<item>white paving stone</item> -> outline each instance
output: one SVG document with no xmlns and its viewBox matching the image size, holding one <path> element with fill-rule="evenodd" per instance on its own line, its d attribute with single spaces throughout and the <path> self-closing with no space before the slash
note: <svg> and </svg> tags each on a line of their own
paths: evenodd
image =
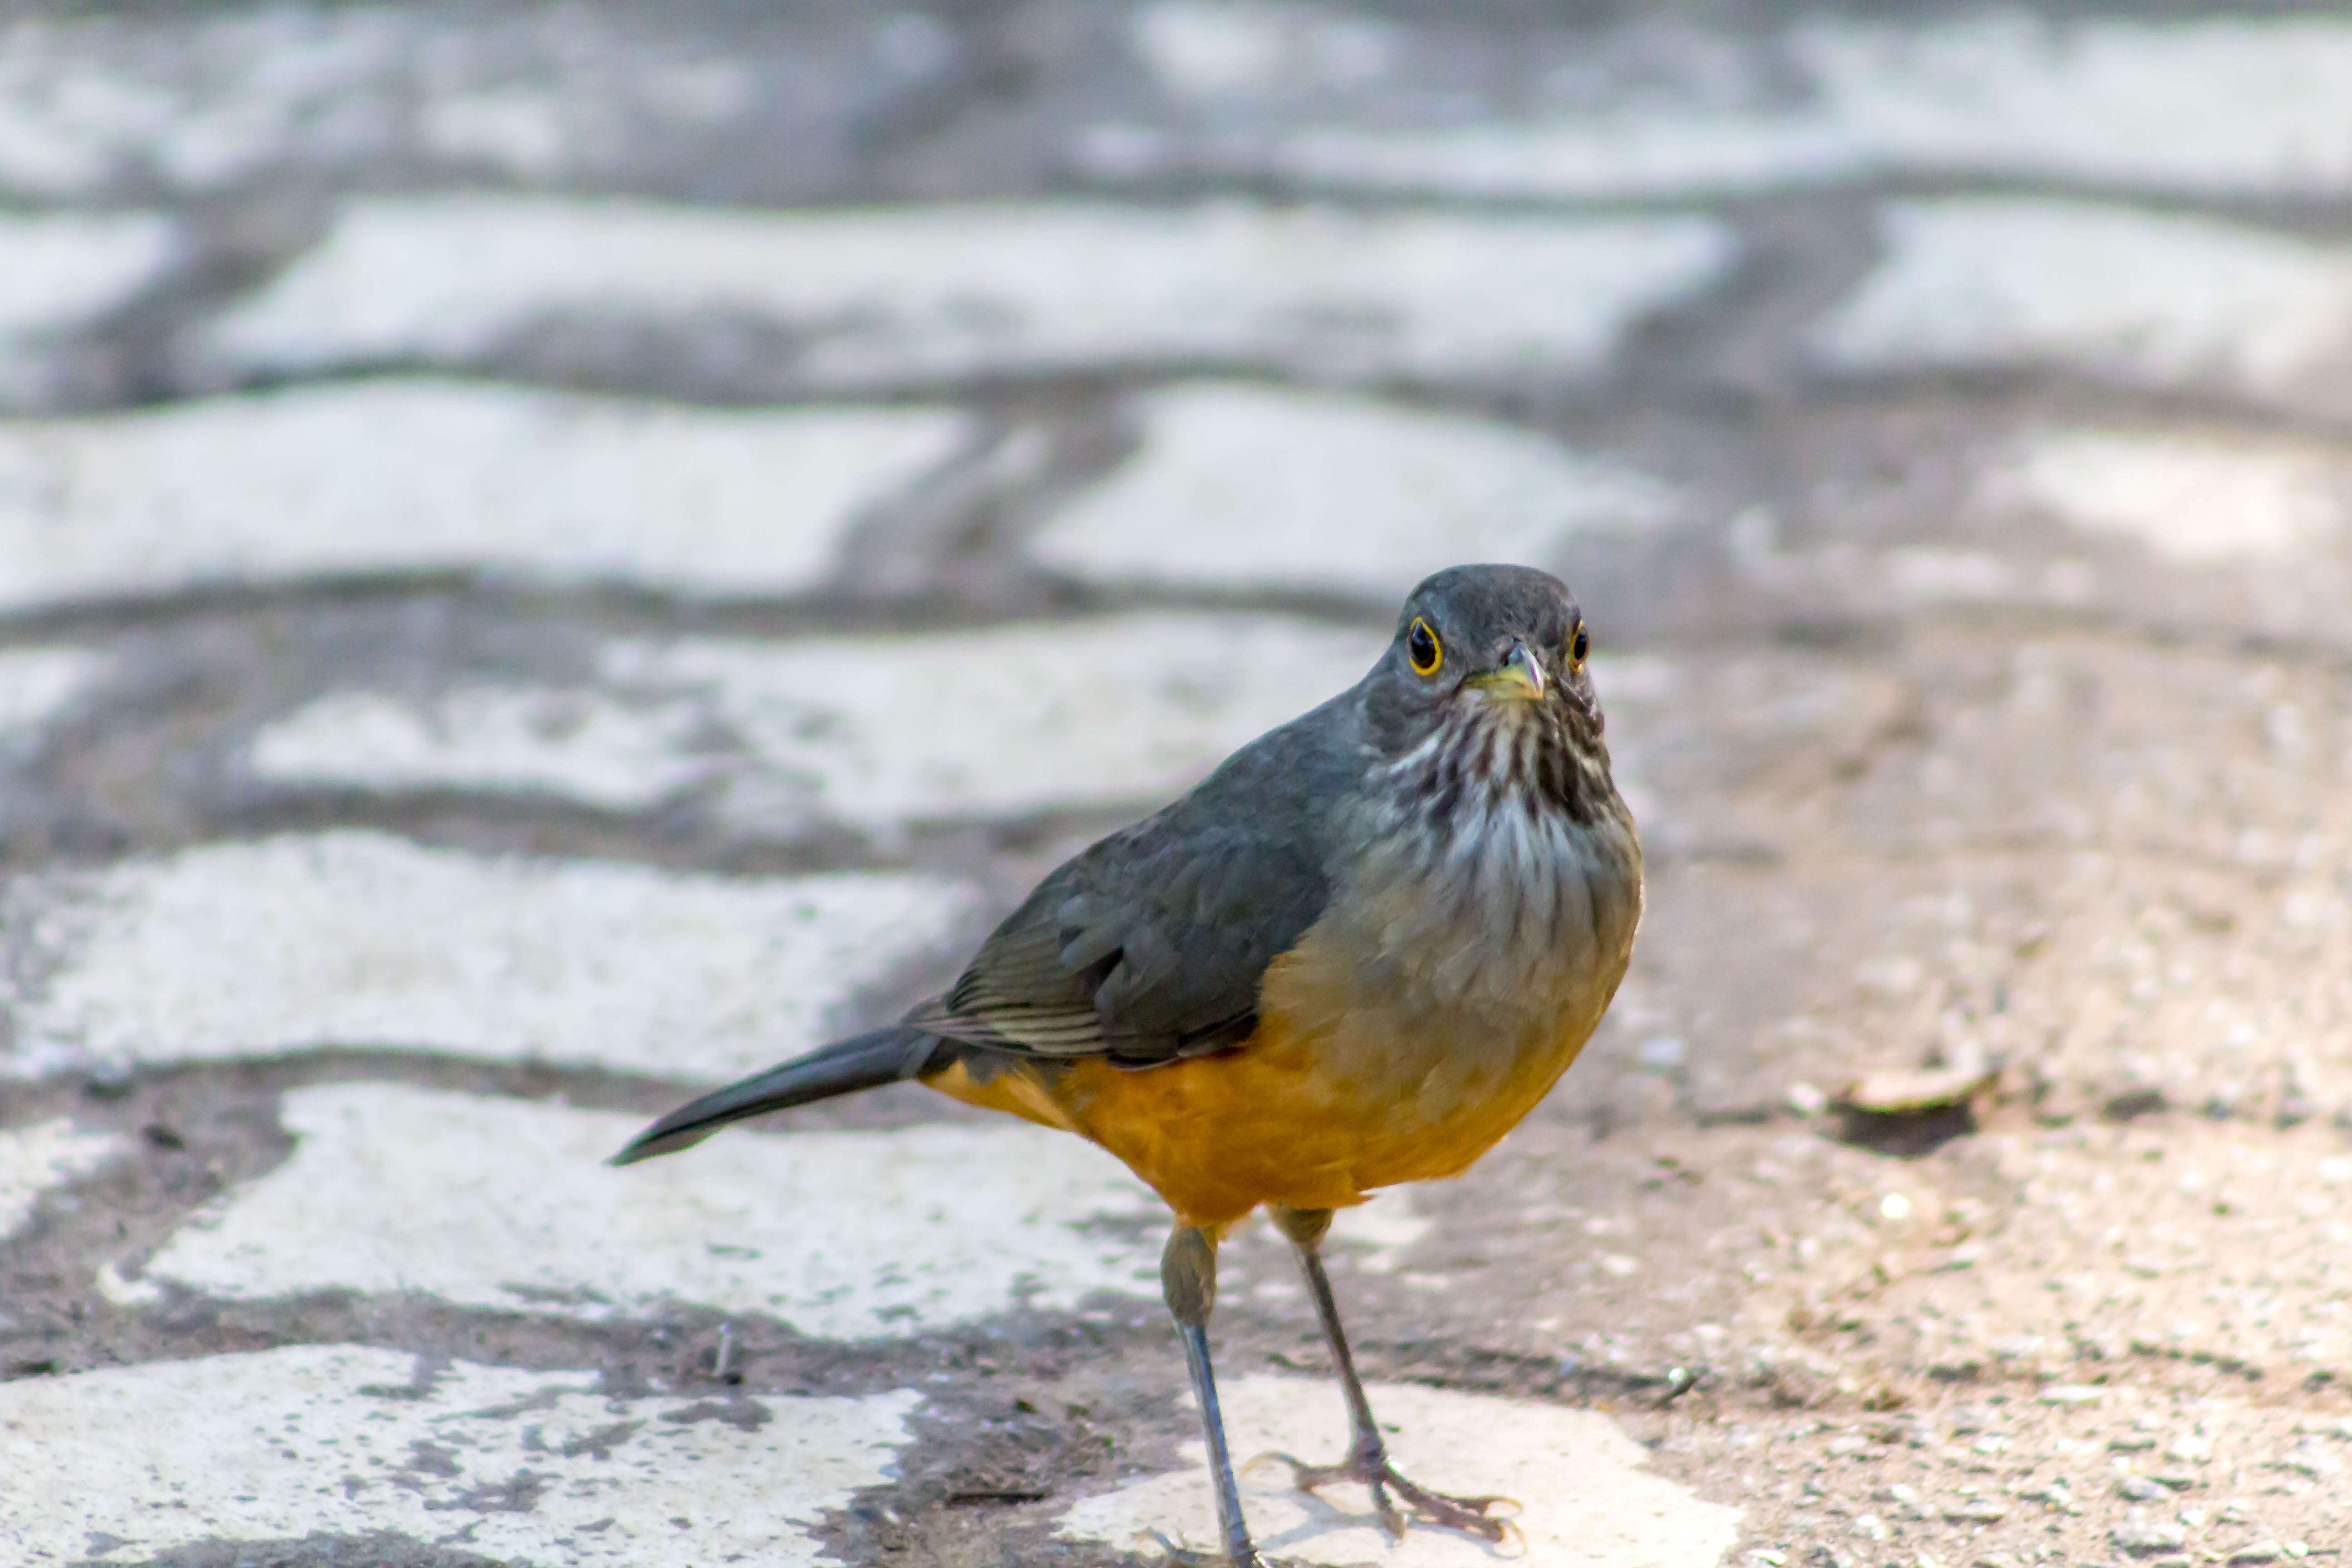
<svg viewBox="0 0 2352 1568">
<path fill-rule="evenodd" d="M 260 731 L 251 752 L 252 771 L 273 783 L 385 790 L 537 790 L 609 810 L 644 810 L 690 788 L 719 783 L 721 809 L 743 827 L 778 834 L 825 824 L 887 837 L 926 824 L 1089 805 L 1146 805 L 1180 793 L 1234 749 L 1351 685 L 1381 653 L 1384 635 L 1275 616 L 1160 613 L 1062 624 L 909 636 L 614 643 L 601 656 L 604 692 L 483 685 L 423 698 L 353 692 L 329 696 Z"/>
<path fill-rule="evenodd" d="M 102 676 L 110 662 L 101 654 L 75 647 L 33 647 L 0 650 L 0 755 L 19 747 L 37 734 L 40 729 L 89 692 Z"/>
<path fill-rule="evenodd" d="M 1237 95 L 1274 92 L 1295 81 L 1301 71 L 1347 83 L 1370 85 L 1387 74 L 1405 37 L 1397 28 L 1312 6 L 1285 4 L 1213 4 L 1190 0 L 1166 0 L 1139 8 L 1129 17 L 1133 46 L 1163 87 L 1181 99 L 1213 101 Z"/>
<path fill-rule="evenodd" d="M 2204 218 L 2158 216 L 2053 202 L 1997 199 L 1897 205 L 1885 218 L 1888 254 L 1854 298 L 1815 331 L 1815 352 L 1843 369 L 1880 372 L 2054 363 L 2094 377 L 2153 386 L 2202 386 L 2268 399 L 2324 398 L 2352 360 L 2352 254 Z"/>
<path fill-rule="evenodd" d="M 767 1315 L 814 1337 L 854 1341 L 919 1333 L 1028 1306 L 1066 1311 L 1099 1290 L 1157 1300 L 1160 1226 L 1105 1223 L 1160 1218 L 1167 1211 L 1110 1156 L 1078 1139 L 1013 1121 L 875 1131 L 722 1135 L 680 1157 L 616 1170 L 604 1164 L 648 1119 L 373 1083 L 298 1090 L 287 1096 L 281 1118 L 300 1142 L 278 1170 L 226 1195 L 174 1234 L 146 1267 L 146 1281 L 170 1280 L 221 1298 L 249 1300 L 328 1290 L 423 1292 L 462 1306 L 597 1318 L 654 1315 L 677 1305 Z"/>
<path fill-rule="evenodd" d="M 176 232 L 169 220 L 149 213 L 17 215 L 0 210 L 0 408 L 37 403 L 49 392 L 50 349 L 158 280 L 173 263 Z"/>
<path fill-rule="evenodd" d="M 2340 192 L 2352 184 L 2352 26 L 2340 18 L 2231 18 L 2182 24 L 2101 17 L 2057 24 L 2018 13 L 1993 12 L 1935 26 L 1817 25 L 1804 30 L 1801 45 L 1838 116 L 1888 164 L 1937 172 L 2004 174 L 2201 191 Z"/>
<path fill-rule="evenodd" d="M 71 1122 L 61 1119 L 20 1128 L 0 1130 L 0 1240 L 4 1240 L 28 1219 L 40 1197 L 46 1191 L 92 1172 L 124 1152 L 123 1141 L 111 1134 L 78 1130 Z"/>
<path fill-rule="evenodd" d="M 1426 574 L 1467 559 L 1545 563 L 1579 532 L 1644 532 L 1672 519 L 1675 501 L 1666 485 L 1615 461 L 1575 454 L 1539 436 L 1496 424 L 1328 395 L 1208 384 L 1171 390 L 1143 400 L 1143 450 L 1037 534 L 1032 551 L 1044 564 L 1088 580 L 1217 587 L 1334 590 L 1395 602 Z"/>
<path fill-rule="evenodd" d="M 0 212 L 0 346 L 18 338 L 73 329 L 121 304 L 160 275 L 173 258 L 176 234 L 168 219 L 151 214 L 89 214 L 13 215 Z"/>
<path fill-rule="evenodd" d="M 960 415 L 926 410 L 700 411 L 418 379 L 299 390 L 71 421 L 0 424 L 0 606 L 330 575 L 459 570 L 564 581 L 611 580 L 705 595 L 767 595 L 804 590 L 826 579 L 844 539 L 867 511 L 919 480 L 961 448 L 968 426 Z"/>
<path fill-rule="evenodd" d="M 719 764 L 706 751 L 706 708 L 691 700 L 624 702 L 604 693 L 483 684 L 457 688 L 429 700 L 411 700 L 379 692 L 331 694 L 263 729 L 255 738 L 248 761 L 255 776 L 280 784 L 336 785 L 377 791 L 455 790 L 549 793 L 604 810 L 645 810 L 710 779 Z"/>
<path fill-rule="evenodd" d="M 1191 785 L 1232 751 L 1354 684 L 1380 655 L 1386 635 L 1271 616 L 1166 613 L 924 636 L 828 637 L 782 644 L 717 640 L 616 645 L 604 660 L 606 678 L 637 694 L 700 692 L 718 720 L 740 737 L 751 763 L 736 779 L 731 811 L 775 828 L 820 818 L 885 835 L 914 824 L 1096 804 L 1154 804 Z"/>
<path fill-rule="evenodd" d="M 2129 539 L 2167 558 L 2194 564 L 2277 561 L 2329 542 L 2342 529 L 2352 495 L 2352 472 L 2317 449 L 2274 441 L 2231 441 L 2163 434 L 2080 430 L 2039 436 L 1988 473 L 1979 486 L 1979 503 L 1990 512 L 2043 512 L 2086 531 Z"/>
<path fill-rule="evenodd" d="M 1458 1494 L 1511 1496 L 1525 1505 L 1516 1522 L 1526 1536 L 1525 1561 L 1557 1568 L 1714 1568 L 1737 1539 L 1739 1510 L 1708 1502 L 1647 1468 L 1648 1453 L 1604 1414 L 1401 1384 L 1372 1384 L 1367 1389 L 1376 1415 L 1391 1432 L 1391 1456 L 1402 1472 L 1424 1486 Z M 1418 1526 L 1395 1543 L 1382 1535 L 1361 1488 L 1333 1487 L 1319 1502 L 1291 1490 L 1282 1467 L 1269 1466 L 1243 1479 L 1244 1506 L 1261 1552 L 1282 1561 L 1336 1565 L 1375 1563 L 1395 1568 L 1483 1568 L 1496 1560 L 1496 1549 L 1468 1535 Z M 1277 1449 L 1317 1463 L 1338 1460 L 1346 1451 L 1347 1426 L 1337 1385 L 1328 1381 L 1250 1376 L 1219 1386 L 1231 1447 L 1238 1457 Z M 1195 1548 L 1214 1549 L 1218 1538 L 1202 1445 L 1188 1445 L 1189 1467 L 1087 1500 L 1068 1511 L 1059 1528 L 1065 1537 L 1129 1548 L 1152 1529 Z"/>
<path fill-rule="evenodd" d="M 351 362 L 487 360 L 517 330 L 566 311 L 681 318 L 746 313 L 773 322 L 802 344 L 791 372 L 809 386 L 835 390 L 1097 365 L 1234 362 L 1319 374 L 1466 376 L 1591 371 L 1605 361 L 1629 322 L 1720 276 L 1734 254 L 1727 230 L 1705 218 L 1584 220 L 1271 208 L 1233 202 L 1179 210 L 1081 205 L 984 205 L 760 215 L 622 203 L 458 196 L 352 203 L 320 247 L 215 328 L 209 351 L 242 373 L 298 371 Z"/>
<path fill-rule="evenodd" d="M 0 21 L 0 190 L 50 199 L 162 185 L 201 191 L 281 172 L 348 174 L 360 165 L 455 165 L 465 173 L 541 180 L 590 178 L 666 163 L 662 153 L 769 110 L 761 129 L 791 138 L 793 153 L 827 171 L 845 153 L 852 109 L 918 85 L 926 71 L 871 59 L 871 38 L 887 24 L 798 29 L 782 52 L 745 59 L 736 37 L 592 6 L 550 5 L 461 17 L 400 5 L 168 7 L 139 16 L 30 16 Z M 793 90 L 762 103 L 760 89 L 764 73 L 783 74 Z"/>
<path fill-rule="evenodd" d="M 203 1542 L 392 1534 L 521 1564 L 681 1568 L 748 1560 L 789 1568 L 828 1562 L 811 1528 L 862 1489 L 887 1482 L 921 1396 L 905 1390 L 856 1398 L 757 1396 L 757 1428 L 707 1415 L 707 1402 L 670 1394 L 620 1400 L 597 1393 L 596 1373 L 522 1371 L 457 1361 L 435 1368 L 422 1394 L 409 1391 L 426 1368 L 411 1353 L 352 1345 L 317 1345 L 152 1363 L 0 1384 L 0 1534 L 40 1564 L 160 1554 Z"/>
<path fill-rule="evenodd" d="M 1101 126 L 1081 142 L 1080 158 L 1103 174 L 1132 174 L 1181 166 L 1289 176 L 1328 188 L 1570 198 L 1759 188 L 1901 174 L 2040 178 L 2184 192 L 2333 195 L 2352 187 L 2352 25 L 2335 17 L 2233 18 L 2198 22 L 2091 18 L 2059 23 L 2001 10 L 1932 24 L 1813 19 L 1760 45 L 1699 32 L 1667 46 L 1686 74 L 1661 68 L 1656 26 L 1558 40 L 1586 69 L 1562 59 L 1561 78 L 1582 86 L 1620 50 L 1626 67 L 1614 74 L 1643 90 L 1512 116 L 1436 114 L 1444 123 L 1411 124 L 1413 99 L 1451 107 L 1450 83 L 1412 80 L 1419 51 L 1411 34 L 1306 6 L 1183 4 L 1150 6 L 1136 20 L 1136 48 L 1171 96 L 1201 118 L 1190 131 Z M 1265 129 L 1300 94 L 1320 107 L 1286 132 Z M 1237 121 L 1214 113 L 1244 102 L 1261 110 Z"/>
<path fill-rule="evenodd" d="M 1811 115 L 1784 121 L 1701 109 L 1670 115 L 1630 110 L 1558 122 L 1473 124 L 1423 129 L 1307 127 L 1270 142 L 1255 137 L 1202 139 L 1125 126 L 1098 126 L 1079 142 L 1078 162 L 1111 177 L 1201 166 L 1225 174 L 1279 174 L 1321 189 L 1399 194 L 1424 192 L 1528 199 L 1591 199 L 1666 193 L 1742 192 L 1780 184 L 1810 184 L 1860 175 L 1874 162 L 1845 128 Z"/>
<path fill-rule="evenodd" d="M 92 1060 L 167 1062 L 281 1053 L 330 1045 L 421 1047 L 504 1060 L 538 1059 L 695 1079 L 731 1078 L 818 1044 L 859 988 L 936 948 L 969 917 L 972 903 L 960 886 L 912 874 L 854 874 L 759 880 L 673 874 L 635 866 L 479 857 L 354 831 L 200 847 L 163 858 L 22 878 L 0 895 L 0 918 L 27 934 L 47 977 L 11 996 L 16 1072 L 46 1071 Z"/>
<path fill-rule="evenodd" d="M 297 142 L 322 163 L 381 143 L 389 129 L 388 105 L 367 90 L 412 39 L 391 12 L 353 6 L 339 17 L 322 18 L 278 8 L 179 25 L 161 16 L 137 30 L 107 25 L 116 18 L 18 19 L 0 28 L 0 186 L 52 196 L 87 193 L 132 173 L 180 184 L 210 184 L 238 177 Z"/>
</svg>

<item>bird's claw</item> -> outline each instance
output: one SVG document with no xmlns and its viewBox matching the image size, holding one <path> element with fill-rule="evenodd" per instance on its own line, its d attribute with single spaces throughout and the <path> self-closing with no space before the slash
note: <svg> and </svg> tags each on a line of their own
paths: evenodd
<svg viewBox="0 0 2352 1568">
<path fill-rule="evenodd" d="M 1392 1491 L 1425 1522 L 1473 1534 L 1496 1544 L 1520 1534 L 1507 1515 L 1495 1516 L 1489 1511 L 1502 1506 L 1515 1515 L 1522 1506 L 1515 1500 L 1503 1496 L 1452 1497 L 1429 1490 L 1405 1479 L 1383 1455 L 1358 1455 L 1338 1465 L 1310 1466 L 1286 1453 L 1268 1452 L 1255 1457 L 1244 1468 L 1252 1470 L 1267 1462 L 1281 1462 L 1291 1469 L 1294 1489 L 1312 1494 L 1334 1482 L 1355 1482 L 1367 1487 L 1383 1531 L 1394 1541 L 1405 1535 L 1408 1521 L 1388 1496 Z"/>
<path fill-rule="evenodd" d="M 1223 1552 L 1206 1552 L 1179 1544 L 1156 1528 L 1143 1531 L 1143 1537 L 1157 1546 L 1164 1555 L 1162 1561 L 1172 1568 L 1263 1568 L 1254 1551 L 1238 1560 Z"/>
</svg>

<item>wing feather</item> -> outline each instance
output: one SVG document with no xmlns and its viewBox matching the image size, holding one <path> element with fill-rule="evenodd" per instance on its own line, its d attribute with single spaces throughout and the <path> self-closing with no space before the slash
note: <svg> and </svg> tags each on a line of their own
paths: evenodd
<svg viewBox="0 0 2352 1568">
<path fill-rule="evenodd" d="M 1362 777 L 1344 734 L 1348 713 L 1338 700 L 1241 751 L 1200 787 L 1154 817 L 1102 841 L 1058 868 L 992 933 L 952 988 L 908 1015 L 908 1025 L 966 1044 L 1041 1058 L 1107 1057 L 1123 1065 L 1147 1066 L 1237 1046 L 1255 1029 L 1260 984 L 1267 967 L 1303 936 L 1328 903 L 1327 833 L 1343 797 Z"/>
</svg>

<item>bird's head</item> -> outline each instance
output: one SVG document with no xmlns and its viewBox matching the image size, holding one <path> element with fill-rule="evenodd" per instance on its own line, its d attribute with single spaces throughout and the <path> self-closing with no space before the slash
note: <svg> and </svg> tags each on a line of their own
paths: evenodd
<svg viewBox="0 0 2352 1568">
<path fill-rule="evenodd" d="M 1469 565 L 1444 570 L 1423 581 L 1402 608 L 1395 637 L 1365 685 L 1366 715 L 1376 746 L 1391 763 L 1423 777 L 1425 787 L 1467 798 L 1523 791 L 1582 813 L 1594 791 L 1609 790 L 1602 715 L 1586 667 L 1591 642 L 1580 606 L 1564 584 L 1542 571 L 1514 565 Z"/>
</svg>

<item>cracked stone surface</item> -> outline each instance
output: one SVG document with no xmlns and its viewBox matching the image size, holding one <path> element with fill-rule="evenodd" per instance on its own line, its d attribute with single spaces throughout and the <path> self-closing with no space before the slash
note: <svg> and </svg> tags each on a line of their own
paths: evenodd
<svg viewBox="0 0 2352 1568">
<path fill-rule="evenodd" d="M 777 1399 L 735 1419 L 705 1400 L 613 1398 L 599 1393 L 593 1371 L 555 1373 L 457 1363 L 425 1373 L 414 1355 L 359 1346 L 308 1345 L 14 1384 L 0 1392 L 0 1430 L 16 1482 L 0 1520 L 37 1563 L 86 1560 L 89 1552 L 180 1552 L 194 1542 L 347 1536 L 393 1531 L 485 1552 L 585 1563 L 688 1564 L 757 1550 L 772 1561 L 813 1564 L 825 1560 L 804 1521 L 885 1477 L 920 1395 L 909 1391 L 851 1399 Z M 26 1505 L 51 1489 L 86 1492 L 78 1518 Z M 159 1405 L 184 1414 L 169 1423 L 152 1419 Z"/>
<path fill-rule="evenodd" d="M 894 1085 L 621 1172 L 601 1160 L 691 1091 L 902 1012 L 1052 865 L 1357 678 L 1420 573 L 1470 556 L 1555 568 L 1588 607 L 1616 769 L 1650 851 L 1647 924 L 1611 1017 L 1551 1098 L 1470 1174 L 1339 1216 L 1330 1270 L 1400 1463 L 1433 1485 L 1517 1494 L 1531 1560 L 1704 1568 L 2018 1568 L 2341 1561 L 2352 1450 L 2352 12 L 2339 6 L 1565 7 L 1005 1 L 973 5 L 31 4 L 0 25 L 0 1536 L 42 1563 L 227 1564 L 1139 1563 L 1210 1529 L 1197 1427 L 1152 1276 L 1163 1224 L 1147 1193 L 1085 1144 Z M 1225 1246 L 1213 1335 L 1239 1446 L 1335 1454 L 1342 1415 L 1310 1303 L 1277 1236 L 1245 1226 Z M 1485 1548 L 1431 1530 L 1380 1542 L 1353 1488 L 1306 1504 L 1258 1471 L 1247 1504 L 1277 1563 L 1470 1563 Z"/>
</svg>

